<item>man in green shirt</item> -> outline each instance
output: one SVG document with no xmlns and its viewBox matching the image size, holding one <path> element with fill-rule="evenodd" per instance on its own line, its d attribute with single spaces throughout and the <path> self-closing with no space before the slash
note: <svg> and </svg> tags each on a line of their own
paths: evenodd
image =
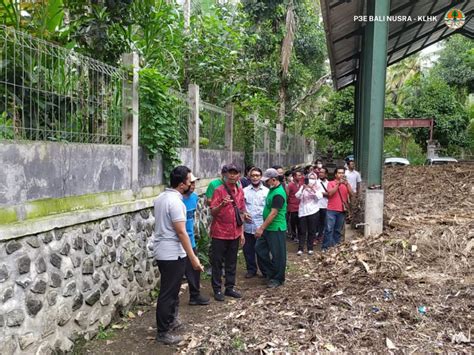
<svg viewBox="0 0 474 355">
<path fill-rule="evenodd" d="M 263 213 L 264 223 L 256 230 L 255 237 L 258 238 L 255 246 L 256 252 L 261 261 L 262 271 L 269 281 L 267 287 L 274 288 L 283 285 L 285 278 L 286 260 L 287 256 L 286 247 L 286 238 L 285 238 L 287 227 L 286 219 L 287 201 L 286 193 L 279 179 L 279 175 L 276 169 L 271 168 L 266 170 L 262 177 L 262 181 L 266 182 L 270 190 L 267 196 Z"/>
</svg>

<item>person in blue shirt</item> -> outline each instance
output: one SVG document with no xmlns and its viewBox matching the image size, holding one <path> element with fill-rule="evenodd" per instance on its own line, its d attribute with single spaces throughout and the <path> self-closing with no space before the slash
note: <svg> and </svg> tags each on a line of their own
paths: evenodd
<svg viewBox="0 0 474 355">
<path fill-rule="evenodd" d="M 186 207 L 187 218 L 186 223 L 186 230 L 189 236 L 194 253 L 196 253 L 196 244 L 194 232 L 195 213 L 197 208 L 199 196 L 194 192 L 197 179 L 191 172 L 191 185 L 189 190 L 183 197 L 183 202 Z M 208 305 L 210 299 L 200 294 L 200 272 L 193 269 L 193 268 L 189 261 L 186 266 L 185 273 L 188 282 L 190 297 L 189 305 Z"/>
</svg>

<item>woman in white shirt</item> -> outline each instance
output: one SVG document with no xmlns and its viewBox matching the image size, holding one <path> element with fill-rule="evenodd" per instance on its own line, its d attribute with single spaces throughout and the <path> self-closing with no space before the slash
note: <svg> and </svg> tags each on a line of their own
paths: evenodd
<svg viewBox="0 0 474 355">
<path fill-rule="evenodd" d="M 304 250 L 305 243 L 306 242 L 308 254 L 313 254 L 313 242 L 317 232 L 319 212 L 319 205 L 318 201 L 323 198 L 322 190 L 317 183 L 317 175 L 314 173 L 309 173 L 305 180 L 305 184 L 301 186 L 297 193 L 295 194 L 296 198 L 300 199 L 300 203 L 298 213 L 300 224 L 300 230 L 301 232 L 299 240 L 299 245 L 297 255 L 302 255 Z"/>
</svg>

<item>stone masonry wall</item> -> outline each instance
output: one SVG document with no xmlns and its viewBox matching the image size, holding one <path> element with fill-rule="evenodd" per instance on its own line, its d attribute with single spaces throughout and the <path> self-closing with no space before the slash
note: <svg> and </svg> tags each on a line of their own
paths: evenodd
<svg viewBox="0 0 474 355">
<path fill-rule="evenodd" d="M 149 296 L 149 291 L 154 288 L 159 278 L 159 272 L 153 265 L 152 255 L 147 246 L 154 229 L 154 218 L 149 208 L 138 212 L 42 233 L 0 243 L 0 354 L 49 354 L 53 352 L 62 353 L 71 349 L 74 341 L 80 337 L 90 338 L 97 334 L 100 325 L 107 326 L 118 311 L 126 309 L 134 303 Z"/>
</svg>

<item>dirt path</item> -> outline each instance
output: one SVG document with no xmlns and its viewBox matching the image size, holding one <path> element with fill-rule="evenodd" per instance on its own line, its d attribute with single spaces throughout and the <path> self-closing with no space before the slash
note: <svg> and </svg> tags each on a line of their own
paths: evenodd
<svg viewBox="0 0 474 355">
<path fill-rule="evenodd" d="M 105 330 L 102 330 L 96 338 L 86 343 L 77 344 L 74 354 L 125 354 L 129 355 L 150 354 L 157 354 L 164 355 L 177 353 L 178 348 L 159 344 L 153 340 L 156 334 L 155 303 L 144 306 L 140 306 L 132 311 L 134 319 L 126 318 Z M 180 317 L 186 326 L 176 333 L 190 337 L 195 328 L 217 327 L 222 320 L 214 315 L 225 313 L 226 309 L 231 313 L 234 306 L 238 301 L 227 297 L 224 303 L 215 301 L 212 297 L 212 290 L 209 277 L 201 281 L 202 293 L 211 297 L 211 303 L 207 306 L 188 306 L 189 297 L 187 284 L 183 283 L 180 295 Z M 243 256 L 240 250 L 237 277 L 237 287 L 243 294 L 244 299 L 256 297 L 266 290 L 266 284 L 264 279 L 260 277 L 249 279 L 244 279 L 245 271 Z M 313 257 L 307 255 L 300 257 L 296 257 L 297 244 L 288 242 L 288 271 L 287 278 L 290 279 L 295 271 L 295 258 L 302 259 Z M 352 235 L 353 231 L 348 231 L 348 235 Z M 123 329 L 113 329 L 119 327 Z"/>
</svg>

